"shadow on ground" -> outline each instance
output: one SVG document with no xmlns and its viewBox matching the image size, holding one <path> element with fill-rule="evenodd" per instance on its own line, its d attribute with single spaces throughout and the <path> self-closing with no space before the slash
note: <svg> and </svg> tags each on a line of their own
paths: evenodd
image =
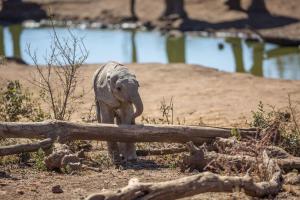
<svg viewBox="0 0 300 200">
<path fill-rule="evenodd" d="M 135 162 L 129 162 L 122 165 L 123 168 L 126 169 L 143 170 L 154 170 L 164 168 L 168 168 L 168 166 L 158 164 L 151 160 L 141 159 L 139 159 Z"/>
<path fill-rule="evenodd" d="M 239 19 L 231 21 L 216 23 L 211 23 L 199 20 L 189 19 L 184 19 L 182 25 L 181 23 L 180 29 L 184 31 L 188 31 L 192 30 L 197 31 L 208 29 L 213 29 L 218 30 L 232 28 L 241 29 L 245 28 L 258 29 L 256 30 L 263 29 L 269 29 L 273 28 L 280 27 L 291 24 L 300 22 L 300 20 L 298 19 L 289 17 L 272 15 L 270 13 L 266 12 L 267 13 L 248 13 L 248 18 L 246 19 Z"/>
<path fill-rule="evenodd" d="M 24 2 L 21 0 L 3 0 L 1 9 L 0 14 L 0 19 L 1 21 L 18 23 L 28 19 L 39 20 L 46 18 L 47 18 L 47 14 L 46 14 L 45 10 L 43 10 L 39 4 L 31 2 Z"/>
</svg>

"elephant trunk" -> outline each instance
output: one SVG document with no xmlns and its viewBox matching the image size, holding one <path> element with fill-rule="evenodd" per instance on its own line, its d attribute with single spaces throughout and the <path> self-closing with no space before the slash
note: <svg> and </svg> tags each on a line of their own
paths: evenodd
<svg viewBox="0 0 300 200">
<path fill-rule="evenodd" d="M 132 102 L 135 107 L 136 110 L 134 114 L 134 118 L 135 118 L 141 115 L 143 111 L 143 104 L 141 98 L 139 94 L 137 94 L 133 99 L 132 97 Z"/>
</svg>

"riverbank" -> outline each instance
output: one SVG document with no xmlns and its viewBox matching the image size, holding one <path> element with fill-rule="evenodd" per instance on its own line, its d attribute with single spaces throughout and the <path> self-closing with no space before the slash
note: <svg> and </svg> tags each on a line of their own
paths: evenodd
<svg viewBox="0 0 300 200">
<path fill-rule="evenodd" d="M 144 1 L 137 1 L 136 9 L 139 21 L 135 23 L 128 23 L 126 20 L 130 15 L 129 1 L 107 0 L 98 1 L 94 0 L 80 0 L 76 1 L 64 0 L 57 1 L 51 0 L 26 0 L 21 6 L 13 8 L 13 10 L 2 10 L 0 13 L 0 20 L 20 20 L 31 19 L 38 20 L 47 18 L 51 15 L 58 22 L 68 21 L 69 25 L 74 24 L 79 24 L 83 27 L 89 26 L 97 28 L 145 28 L 149 30 L 154 28 L 166 31 L 172 30 L 187 31 L 205 31 L 205 34 L 219 35 L 220 31 L 223 35 L 256 39 L 264 39 L 265 41 L 288 45 L 300 45 L 300 5 L 298 0 L 289 0 L 289 3 L 283 0 L 278 0 L 266 1 L 267 6 L 269 13 L 254 13 L 250 14 L 243 11 L 239 11 L 229 10 L 227 6 L 221 1 L 215 0 L 210 1 L 200 0 L 186 0 L 186 10 L 190 19 L 182 20 L 162 21 L 158 20 L 164 9 L 164 4 L 162 0 Z M 249 5 L 249 0 L 244 0 L 241 4 L 245 10 Z"/>
<path fill-rule="evenodd" d="M 257 106 L 261 100 L 268 110 L 270 105 L 275 106 L 276 108 L 284 110 L 288 104 L 288 94 L 291 94 L 292 99 L 295 106 L 300 106 L 300 81 L 259 78 L 249 74 L 223 72 L 201 66 L 181 64 L 129 64 L 130 71 L 135 72 L 140 83 L 140 91 L 144 104 L 145 109 L 142 116 L 145 118 L 157 118 L 161 117 L 160 107 L 163 100 L 168 104 L 172 97 L 174 105 L 174 123 L 183 123 L 191 125 L 202 125 L 236 127 L 247 127 L 251 119 L 252 115 L 251 111 L 257 110 Z M 94 72 L 100 64 L 98 65 L 88 65 L 81 67 L 80 76 L 81 83 L 78 89 L 80 91 L 84 90 L 86 94 L 83 98 L 83 103 L 78 105 L 71 121 L 81 121 L 81 119 L 90 109 L 94 101 L 94 97 L 91 80 Z M 17 64 L 13 62 L 8 62 L 7 64 L 0 67 L 0 78 L 2 87 L 8 80 L 20 80 L 24 87 L 28 87 L 32 91 L 37 92 L 36 88 L 29 83 L 30 78 L 34 68 L 26 65 Z M 140 124 L 142 117 L 136 119 Z"/>
</svg>

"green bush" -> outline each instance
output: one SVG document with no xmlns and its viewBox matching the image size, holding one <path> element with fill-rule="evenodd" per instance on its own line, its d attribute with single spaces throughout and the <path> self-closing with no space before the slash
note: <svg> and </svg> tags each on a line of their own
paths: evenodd
<svg viewBox="0 0 300 200">
<path fill-rule="evenodd" d="M 21 85 L 19 81 L 9 81 L 6 88 L 0 88 L 0 121 L 7 121 L 14 122 L 22 120 L 29 121 L 42 121 L 49 117 L 41 108 L 40 104 L 35 100 L 33 98 L 32 94 L 27 91 L 29 90 L 24 90 Z"/>
<path fill-rule="evenodd" d="M 39 151 L 33 153 L 32 155 L 34 162 L 34 168 L 38 170 L 43 171 L 47 170 L 46 166 L 44 162 L 45 156 L 45 152 L 41 149 L 37 150 Z"/>
<path fill-rule="evenodd" d="M 253 121 L 249 124 L 253 127 L 264 129 L 270 126 L 275 119 L 274 117 L 276 114 L 277 113 L 273 110 L 269 112 L 267 112 L 265 111 L 263 103 L 260 101 L 257 108 L 257 111 L 252 111 L 252 115 Z"/>
<path fill-rule="evenodd" d="M 281 147 L 291 154 L 296 156 L 300 156 L 300 133 L 296 118 L 296 109 L 292 106 L 290 97 L 290 95 L 288 99 L 289 104 L 286 110 L 283 112 L 279 110 L 274 107 L 270 106 L 271 109 L 268 111 L 265 110 L 262 102 L 259 103 L 257 111 L 252 111 L 252 121 L 250 124 L 250 126 L 258 128 L 263 131 L 268 132 L 268 131 L 274 134 L 279 133 L 278 139 L 275 144 L 274 141 L 269 141 L 272 145 L 276 145 Z"/>
</svg>

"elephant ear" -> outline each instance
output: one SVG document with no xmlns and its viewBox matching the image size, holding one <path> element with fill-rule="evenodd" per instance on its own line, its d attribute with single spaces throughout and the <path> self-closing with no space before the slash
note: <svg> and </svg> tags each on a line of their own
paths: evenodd
<svg viewBox="0 0 300 200">
<path fill-rule="evenodd" d="M 140 87 L 139 83 L 135 78 L 135 81 L 138 87 Z"/>
<path fill-rule="evenodd" d="M 113 93 L 113 89 L 115 89 L 117 80 L 119 79 L 119 77 L 117 73 L 111 73 L 107 75 L 107 78 L 108 84 L 112 93 Z"/>
<path fill-rule="evenodd" d="M 131 75 L 133 76 L 133 80 L 138 87 L 140 86 L 138 81 L 137 80 L 135 75 Z"/>
<path fill-rule="evenodd" d="M 106 75 L 108 76 L 103 77 L 98 81 L 97 82 L 95 94 L 96 95 L 96 99 L 101 101 L 109 106 L 113 108 L 119 107 L 120 105 L 119 101 L 116 98 L 113 94 L 112 87 L 112 82 L 111 75 L 109 74 Z"/>
</svg>

